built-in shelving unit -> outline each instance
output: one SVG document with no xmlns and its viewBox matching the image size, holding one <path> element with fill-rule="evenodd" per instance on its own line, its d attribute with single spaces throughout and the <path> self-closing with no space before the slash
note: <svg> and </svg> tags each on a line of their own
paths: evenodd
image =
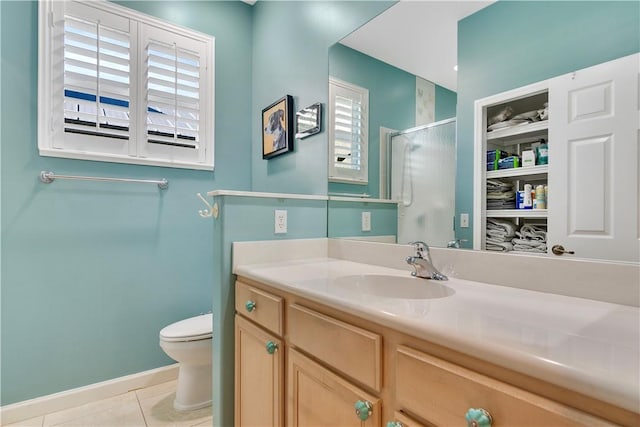
<svg viewBox="0 0 640 427">
<path fill-rule="evenodd" d="M 534 150 L 537 145 L 548 144 L 549 122 L 546 115 L 542 120 L 531 121 L 489 131 L 489 120 L 504 111 L 508 106 L 511 110 L 511 117 L 544 109 L 544 105 L 549 105 L 548 86 L 546 81 L 476 101 L 475 120 L 475 166 L 476 170 L 474 230 L 474 248 L 483 250 L 487 249 L 487 219 L 509 220 L 517 230 L 524 224 L 547 225 L 548 209 L 518 209 L 514 199 L 513 208 L 501 209 L 488 209 L 487 198 L 487 180 L 497 180 L 512 185 L 512 192 L 523 191 L 526 184 L 531 184 L 534 189 L 539 185 L 548 186 L 549 165 L 537 163 L 533 166 L 522 167 L 521 162 L 519 167 L 494 170 L 487 170 L 487 153 L 491 150 L 498 150 L 517 156 L 521 160 L 523 151 Z M 511 239 L 506 239 L 506 244 Z"/>
</svg>

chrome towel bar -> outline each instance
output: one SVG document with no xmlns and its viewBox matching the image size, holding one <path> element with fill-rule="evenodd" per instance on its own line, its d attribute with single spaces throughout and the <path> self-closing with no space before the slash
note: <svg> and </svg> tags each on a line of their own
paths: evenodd
<svg viewBox="0 0 640 427">
<path fill-rule="evenodd" d="M 169 183 L 168 179 L 154 180 L 132 179 L 126 178 L 98 177 L 79 176 L 63 175 L 57 175 L 50 171 L 41 171 L 39 177 L 43 183 L 52 183 L 56 179 L 82 180 L 95 181 L 121 182 L 134 183 L 148 183 L 157 184 L 159 188 L 164 190 L 168 188 Z"/>
</svg>

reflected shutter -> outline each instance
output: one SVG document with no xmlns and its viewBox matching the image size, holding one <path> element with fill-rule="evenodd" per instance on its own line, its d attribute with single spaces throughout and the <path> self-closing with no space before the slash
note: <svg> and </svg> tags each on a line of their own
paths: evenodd
<svg viewBox="0 0 640 427">
<path fill-rule="evenodd" d="M 368 90 L 336 79 L 330 79 L 330 128 L 329 179 L 333 181 L 342 181 L 366 184 L 368 180 L 367 164 L 368 128 Z"/>
</svg>

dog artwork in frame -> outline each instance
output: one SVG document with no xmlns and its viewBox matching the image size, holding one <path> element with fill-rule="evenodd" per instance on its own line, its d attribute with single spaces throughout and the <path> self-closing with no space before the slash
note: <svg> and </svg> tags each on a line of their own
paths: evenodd
<svg viewBox="0 0 640 427">
<path fill-rule="evenodd" d="M 294 133 L 293 102 L 293 96 L 287 95 L 262 110 L 262 135 L 263 159 L 269 159 L 293 150 Z"/>
</svg>

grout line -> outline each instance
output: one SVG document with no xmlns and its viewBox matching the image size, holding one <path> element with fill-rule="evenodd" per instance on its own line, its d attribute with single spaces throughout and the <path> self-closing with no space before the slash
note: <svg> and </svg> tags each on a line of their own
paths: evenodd
<svg viewBox="0 0 640 427">
<path fill-rule="evenodd" d="M 137 393 L 137 391 L 133 391 L 136 397 L 136 399 L 139 408 L 146 427 L 148 427 L 148 425 L 145 414 L 142 408 L 139 396 Z"/>
</svg>

